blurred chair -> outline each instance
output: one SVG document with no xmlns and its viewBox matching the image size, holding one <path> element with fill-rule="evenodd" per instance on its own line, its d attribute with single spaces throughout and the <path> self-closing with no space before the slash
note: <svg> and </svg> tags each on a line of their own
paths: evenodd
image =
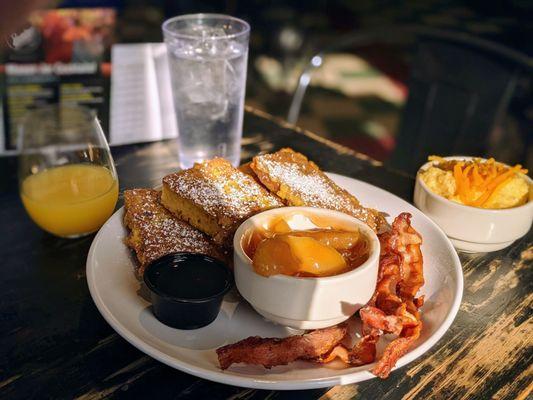
<svg viewBox="0 0 533 400">
<path fill-rule="evenodd" d="M 396 137 L 396 148 L 387 164 L 413 174 L 430 154 L 446 155 L 455 154 L 484 155 L 488 147 L 489 135 L 500 118 L 506 110 L 518 79 L 523 75 L 530 76 L 533 70 L 533 60 L 525 55 L 499 44 L 461 33 L 418 26 L 401 26 L 382 29 L 356 32 L 343 37 L 313 57 L 299 79 L 288 113 L 288 122 L 297 123 L 303 99 L 314 70 L 322 65 L 325 54 L 371 45 L 375 43 L 403 43 L 407 37 L 414 37 L 414 52 L 410 68 L 410 77 L 408 81 L 408 96 Z"/>
</svg>

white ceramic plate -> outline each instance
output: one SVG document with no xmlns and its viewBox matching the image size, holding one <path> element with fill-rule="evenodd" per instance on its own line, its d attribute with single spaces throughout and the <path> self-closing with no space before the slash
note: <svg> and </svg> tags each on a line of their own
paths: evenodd
<svg viewBox="0 0 533 400">
<path fill-rule="evenodd" d="M 308 389 L 353 383 L 373 378 L 370 365 L 354 368 L 341 368 L 335 365 L 322 366 L 304 362 L 296 362 L 286 366 L 280 366 L 267 370 L 258 366 L 236 365 L 225 371 L 219 370 L 215 348 L 254 335 L 265 337 L 283 337 L 294 333 L 285 328 L 266 321 L 234 292 L 227 295 L 223 303 L 221 312 L 215 321 L 208 326 L 197 330 L 183 331 L 168 327 L 160 323 L 152 314 L 149 302 L 142 297 L 141 285 L 134 275 L 134 261 L 123 241 L 126 231 L 122 224 L 123 210 L 119 209 L 104 225 L 94 239 L 87 260 L 87 280 L 92 297 L 100 312 L 111 326 L 123 337 L 140 350 L 169 366 L 202 378 L 227 384 L 260 389 Z M 379 209 L 389 214 L 389 221 L 401 212 L 410 212 L 413 216 L 412 224 L 423 236 L 424 273 L 426 282 L 422 290 L 427 299 L 422 309 L 424 326 L 422 334 L 415 346 L 397 363 L 397 367 L 403 366 L 424 354 L 442 337 L 451 324 L 459 308 L 463 290 L 462 270 L 459 259 L 452 245 L 443 232 L 428 218 L 413 206 L 392 194 L 369 184 L 336 174 L 328 174 L 336 183 L 358 197 L 363 204 Z"/>
</svg>

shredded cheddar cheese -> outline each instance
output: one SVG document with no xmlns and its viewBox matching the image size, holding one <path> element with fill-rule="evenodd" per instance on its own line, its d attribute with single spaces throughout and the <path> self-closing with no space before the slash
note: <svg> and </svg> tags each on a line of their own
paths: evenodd
<svg viewBox="0 0 533 400">
<path fill-rule="evenodd" d="M 428 161 L 433 161 L 439 163 L 446 163 L 453 173 L 456 190 L 455 194 L 463 204 L 478 207 L 483 207 L 497 196 L 497 193 L 517 174 L 527 174 L 528 171 L 520 165 L 509 167 L 497 162 L 492 158 L 485 161 L 478 159 L 474 159 L 470 161 L 450 161 L 437 156 L 430 156 Z"/>
</svg>

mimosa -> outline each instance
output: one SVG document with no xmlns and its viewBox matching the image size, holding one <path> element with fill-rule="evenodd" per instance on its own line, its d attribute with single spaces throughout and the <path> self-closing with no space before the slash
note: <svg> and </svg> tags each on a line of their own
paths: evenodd
<svg viewBox="0 0 533 400">
<path fill-rule="evenodd" d="M 21 192 L 22 201 L 28 213 L 35 223 L 45 230 L 58 236 L 67 237 L 79 236 L 98 230 L 113 212 L 118 198 L 118 182 L 107 168 L 100 166 L 88 164 L 73 164 L 51 168 L 27 177 L 22 183 Z"/>
</svg>

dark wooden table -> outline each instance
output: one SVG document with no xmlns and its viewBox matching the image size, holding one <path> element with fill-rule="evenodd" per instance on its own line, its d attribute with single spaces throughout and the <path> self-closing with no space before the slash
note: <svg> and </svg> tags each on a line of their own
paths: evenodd
<svg viewBox="0 0 533 400">
<path fill-rule="evenodd" d="M 93 236 L 77 240 L 57 239 L 39 230 L 25 214 L 18 196 L 15 158 L 1 158 L 0 163 L 0 359 L 0 399 L 71 399 L 131 398 L 192 399 L 390 399 L 408 398 L 413 399 L 526 399 L 532 392 L 533 362 L 531 308 L 533 304 L 532 285 L 533 237 L 531 233 L 505 250 L 489 254 L 461 255 L 465 278 L 465 291 L 460 311 L 451 328 L 435 347 L 419 359 L 396 371 L 385 381 L 376 379 L 352 385 L 321 390 L 278 392 L 246 389 L 214 383 L 177 371 L 143 354 L 116 334 L 99 314 L 89 294 L 85 276 L 85 261 Z M 414 184 L 413 177 L 390 170 L 359 154 L 248 108 L 245 120 L 245 136 L 242 156 L 244 162 L 260 151 L 272 151 L 287 145 L 306 154 L 325 170 L 352 176 L 388 190 L 410 201 Z M 177 168 L 175 144 L 171 141 L 125 146 L 113 149 L 122 189 L 155 186 L 162 176 Z"/>
</svg>

